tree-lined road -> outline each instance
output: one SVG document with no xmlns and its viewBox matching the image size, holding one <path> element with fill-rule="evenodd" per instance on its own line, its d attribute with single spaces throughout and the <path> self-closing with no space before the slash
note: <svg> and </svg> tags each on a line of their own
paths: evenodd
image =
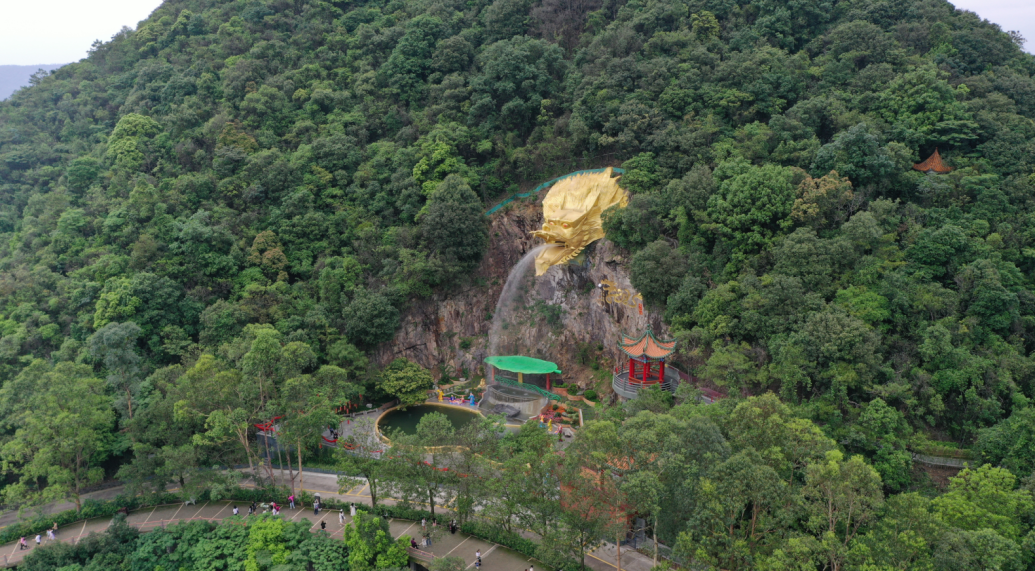
<svg viewBox="0 0 1035 571">
<path fill-rule="evenodd" d="M 437 557 L 452 556 L 462 557 L 472 569 L 476 551 L 482 552 L 483 571 L 525 571 L 531 564 L 544 571 L 550 571 L 546 566 L 510 549 L 458 532 L 452 535 L 444 529 L 442 536 L 429 547 L 423 547 L 422 551 Z M 249 503 L 236 501 L 212 501 L 189 505 L 175 504 L 144 508 L 130 512 L 126 522 L 143 532 L 185 521 L 203 520 L 220 521 L 233 517 L 233 505 L 238 506 L 242 514 L 246 514 Z M 306 492 L 320 494 L 323 499 L 334 499 L 370 506 L 370 495 L 365 483 L 341 493 L 337 492 L 337 476 L 328 474 L 306 473 Z M 326 522 L 326 533 L 340 540 L 344 526 L 339 524 L 337 510 L 323 510 L 315 517 L 311 506 L 282 510 L 281 517 L 291 521 L 309 520 L 313 533 L 320 531 L 320 522 Z M 59 530 L 57 541 L 73 542 L 107 529 L 113 518 L 103 517 L 81 521 Z M 595 571 L 617 571 L 616 549 L 612 545 L 599 548 L 587 557 L 587 564 Z M 26 537 L 31 549 L 19 550 L 16 542 L 6 544 L 0 547 L 0 563 L 7 567 L 15 566 L 34 549 L 34 537 Z M 622 550 L 621 569 L 631 571 L 648 571 L 652 565 L 650 560 L 637 552 Z M 390 527 L 393 537 L 404 535 L 419 536 L 420 523 L 407 520 L 390 520 Z M 121 487 L 114 487 L 85 496 L 94 499 L 105 499 L 113 497 L 121 491 Z M 8 514 L 2 519 L 7 526 L 17 518 L 15 514 Z M 352 519 L 346 509 L 345 524 L 351 523 Z M 43 534 L 43 549 L 50 542 Z M 419 559 L 425 557 L 420 553 L 410 553 Z"/>
</svg>

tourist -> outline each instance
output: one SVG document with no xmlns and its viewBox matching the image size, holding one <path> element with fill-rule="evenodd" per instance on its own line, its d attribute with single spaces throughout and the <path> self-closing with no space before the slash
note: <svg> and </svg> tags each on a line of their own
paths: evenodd
<svg viewBox="0 0 1035 571">
<path fill-rule="evenodd" d="M 46 531 L 48 540 L 53 540 L 55 539 L 54 534 L 52 529 L 49 529 Z"/>
<path fill-rule="evenodd" d="M 58 526 L 57 522 L 55 522 L 52 528 L 52 538 L 56 539 L 56 535 L 58 530 Z"/>
<path fill-rule="evenodd" d="M 20 538 L 19 544 L 19 550 L 22 550 L 28 548 L 27 541 L 26 543 L 26 539 L 24 536 Z"/>
<path fill-rule="evenodd" d="M 339 525 L 344 525 L 344 518 L 345 518 L 343 509 L 339 509 Z"/>
<path fill-rule="evenodd" d="M 476 549 L 476 560 L 480 561 L 481 557 L 481 553 L 479 548 L 477 551 Z"/>
<path fill-rule="evenodd" d="M 41 535 L 39 534 L 37 534 L 35 538 L 35 542 L 37 547 L 39 547 L 41 544 Z"/>
<path fill-rule="evenodd" d="M 233 515 L 235 516 L 239 515 L 239 510 L 238 506 L 234 505 L 233 510 Z"/>
<path fill-rule="evenodd" d="M 325 530 L 326 528 L 326 521 L 321 521 L 320 524 L 321 530 Z"/>
<path fill-rule="evenodd" d="M 319 500 L 315 500 L 317 501 L 314 501 L 314 515 L 318 515 L 320 507 Z"/>
<path fill-rule="evenodd" d="M 426 523 L 427 523 L 425 518 L 422 518 L 421 523 L 422 531 L 426 531 Z"/>
<path fill-rule="evenodd" d="M 350 513 L 351 517 L 355 518 L 356 514 L 356 507 L 354 502 L 353 501 L 350 505 Z"/>
<path fill-rule="evenodd" d="M 418 549 L 418 545 L 415 540 L 415 539 L 411 537 L 410 544 L 411 544 L 411 548 L 416 549 Z"/>
<path fill-rule="evenodd" d="M 293 495 L 292 495 L 288 497 L 289 503 L 289 505 L 290 509 L 295 509 L 295 499 Z"/>
</svg>

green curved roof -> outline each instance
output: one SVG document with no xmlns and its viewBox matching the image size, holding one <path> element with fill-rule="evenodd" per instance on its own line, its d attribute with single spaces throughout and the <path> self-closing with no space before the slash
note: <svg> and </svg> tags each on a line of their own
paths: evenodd
<svg viewBox="0 0 1035 571">
<path fill-rule="evenodd" d="M 538 374 L 561 373 L 556 364 L 551 362 L 524 356 L 493 356 L 485 359 L 485 362 L 499 369 L 518 373 L 529 374 Z"/>
</svg>

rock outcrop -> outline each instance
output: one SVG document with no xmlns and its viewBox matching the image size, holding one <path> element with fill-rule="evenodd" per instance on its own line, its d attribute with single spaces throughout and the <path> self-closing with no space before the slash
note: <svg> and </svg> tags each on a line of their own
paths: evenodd
<svg viewBox="0 0 1035 571">
<path fill-rule="evenodd" d="M 607 302 L 605 289 L 615 287 L 632 292 L 623 252 L 605 238 L 593 244 L 569 264 L 553 267 L 535 280 L 518 326 L 508 331 L 508 354 L 523 354 L 556 362 L 565 373 L 565 380 L 589 384 L 592 375 L 585 362 L 594 359 L 604 368 L 612 368 L 618 358 L 616 343 L 621 331 L 639 334 L 650 324 L 657 334 L 668 335 L 660 315 L 635 300 Z M 403 314 L 402 323 L 393 340 L 379 348 L 374 360 L 382 365 L 398 357 L 405 357 L 431 369 L 444 366 L 458 375 L 462 371 L 475 374 L 483 372 L 483 359 L 488 356 L 488 335 L 497 301 L 511 268 L 536 244 L 530 233 L 542 224 L 542 213 L 538 204 L 520 203 L 494 215 L 491 224 L 490 247 L 476 274 L 461 287 L 436 293 L 433 297 L 414 302 Z"/>
</svg>

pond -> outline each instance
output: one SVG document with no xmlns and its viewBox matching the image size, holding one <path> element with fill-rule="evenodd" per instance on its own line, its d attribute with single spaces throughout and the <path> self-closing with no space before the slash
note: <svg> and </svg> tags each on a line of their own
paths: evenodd
<svg viewBox="0 0 1035 571">
<path fill-rule="evenodd" d="M 398 408 L 387 411 L 378 421 L 378 429 L 383 435 L 390 436 L 396 430 L 400 430 L 406 434 L 412 435 L 416 433 L 417 425 L 424 416 L 433 412 L 441 413 L 449 419 L 455 429 L 459 429 L 469 423 L 480 414 L 474 410 L 451 406 L 442 406 L 431 404 L 422 404 L 408 407 L 404 410 Z"/>
</svg>

